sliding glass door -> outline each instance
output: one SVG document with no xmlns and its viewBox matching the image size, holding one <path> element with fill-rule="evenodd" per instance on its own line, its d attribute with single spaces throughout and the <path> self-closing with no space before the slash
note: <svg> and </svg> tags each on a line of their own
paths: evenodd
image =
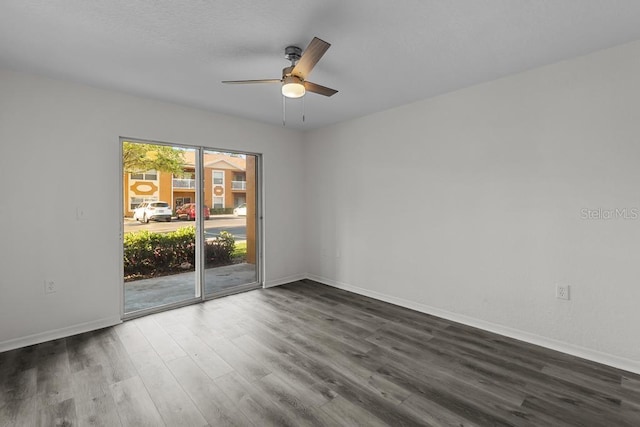
<svg viewBox="0 0 640 427">
<path fill-rule="evenodd" d="M 209 298 L 260 287 L 258 238 L 259 156 L 252 154 L 206 150 L 201 147 L 190 147 L 126 139 L 122 141 L 124 305 L 124 317 L 128 318 L 196 302 Z"/>
<path fill-rule="evenodd" d="M 205 150 L 203 156 L 204 192 L 205 206 L 211 207 L 211 220 L 205 221 L 204 234 L 204 293 L 207 298 L 257 286 L 258 281 L 256 209 L 257 203 L 257 156 L 253 155 Z"/>
</svg>

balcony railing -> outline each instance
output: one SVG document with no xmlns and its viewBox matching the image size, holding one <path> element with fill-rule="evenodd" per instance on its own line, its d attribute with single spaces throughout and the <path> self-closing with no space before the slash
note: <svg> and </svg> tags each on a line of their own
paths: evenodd
<svg viewBox="0 0 640 427">
<path fill-rule="evenodd" d="M 232 181 L 232 190 L 246 190 L 246 181 Z"/>
<path fill-rule="evenodd" d="M 173 178 L 173 186 L 174 188 L 195 189 L 195 179 L 181 179 Z"/>
</svg>

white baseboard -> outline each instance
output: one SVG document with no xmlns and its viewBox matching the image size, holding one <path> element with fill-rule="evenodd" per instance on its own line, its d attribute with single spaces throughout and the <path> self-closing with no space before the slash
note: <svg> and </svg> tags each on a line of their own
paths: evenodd
<svg viewBox="0 0 640 427">
<path fill-rule="evenodd" d="M 298 275 L 294 275 L 278 279 L 273 280 L 265 281 L 264 288 L 268 288 L 278 286 L 289 283 L 297 281 L 302 280 L 308 277 L 306 274 L 296 274 Z"/>
<path fill-rule="evenodd" d="M 44 332 L 0 342 L 0 352 L 7 351 L 45 342 L 99 329 L 116 325 L 123 322 L 119 317 L 113 317 L 111 318 L 106 318 L 74 325 L 67 327 Z"/>
<path fill-rule="evenodd" d="M 635 373 L 640 375 L 640 362 L 605 353 L 519 330 L 467 316 L 396 297 L 358 287 L 345 283 L 307 273 L 308 279 L 330 286 L 417 311 L 488 331 L 511 338 L 554 350 L 613 367 Z"/>
<path fill-rule="evenodd" d="M 45 342 L 99 329 L 116 325 L 123 322 L 118 316 L 113 318 L 106 318 L 67 327 L 44 332 L 0 342 L 0 352 L 7 351 Z M 305 279 L 307 274 L 298 274 L 274 280 L 266 281 L 263 287 L 269 288 Z"/>
</svg>

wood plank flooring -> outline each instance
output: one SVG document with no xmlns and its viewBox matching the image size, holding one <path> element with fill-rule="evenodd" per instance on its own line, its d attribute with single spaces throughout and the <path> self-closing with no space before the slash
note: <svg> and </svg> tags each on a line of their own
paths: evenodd
<svg viewBox="0 0 640 427">
<path fill-rule="evenodd" d="M 640 376 L 304 280 L 272 289 L 248 292 L 126 322 L 121 325 L 0 354 L 0 426 L 164 426 L 625 426 L 640 426 Z"/>
</svg>

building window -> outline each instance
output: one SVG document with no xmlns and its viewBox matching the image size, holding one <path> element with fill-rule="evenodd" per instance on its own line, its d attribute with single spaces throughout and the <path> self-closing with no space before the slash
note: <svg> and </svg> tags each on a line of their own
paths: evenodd
<svg viewBox="0 0 640 427">
<path fill-rule="evenodd" d="M 215 209 L 224 208 L 224 197 L 213 197 L 213 208 Z"/>
<path fill-rule="evenodd" d="M 223 185 L 224 183 L 224 171 L 213 171 L 213 184 L 216 185 Z"/>
<path fill-rule="evenodd" d="M 175 200 L 175 206 L 176 208 L 181 206 L 185 204 L 191 203 L 191 197 L 177 197 Z"/>
<path fill-rule="evenodd" d="M 158 180 L 157 171 L 155 170 L 151 170 L 141 173 L 131 173 L 130 175 L 130 179 L 135 180 L 156 181 Z"/>
<path fill-rule="evenodd" d="M 130 197 L 130 211 L 132 211 L 136 209 L 141 203 L 146 202 L 151 202 L 156 201 L 159 199 L 156 197 Z"/>
</svg>

